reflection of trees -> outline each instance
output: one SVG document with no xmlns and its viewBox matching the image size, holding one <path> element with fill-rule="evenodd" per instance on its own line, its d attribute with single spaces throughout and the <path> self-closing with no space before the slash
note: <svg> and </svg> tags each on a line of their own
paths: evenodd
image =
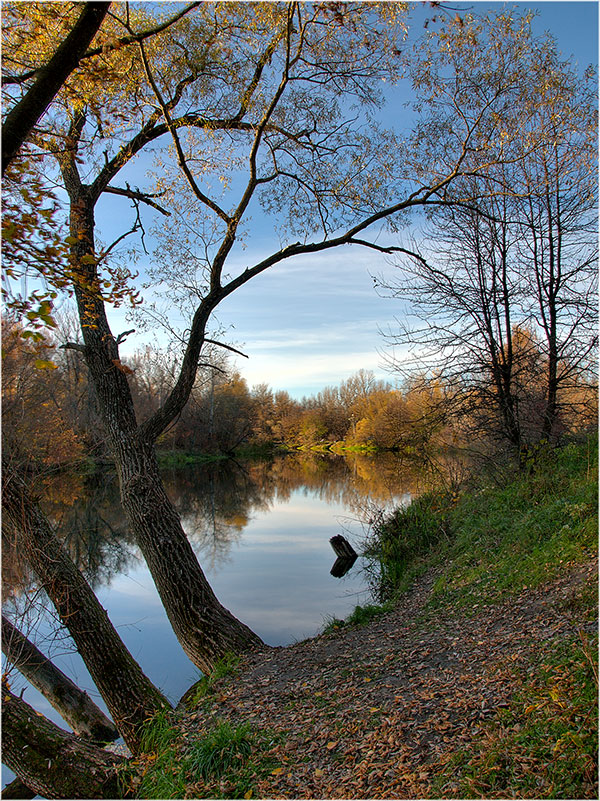
<svg viewBox="0 0 600 801">
<path fill-rule="evenodd" d="M 180 470 L 174 470 L 164 477 L 165 487 L 181 516 L 187 536 L 202 552 L 203 559 L 213 568 L 227 560 L 232 545 L 238 541 L 254 510 L 267 510 L 272 497 L 267 484 L 261 480 L 261 475 L 235 461 L 219 461 Z"/>
<path fill-rule="evenodd" d="M 47 484 L 44 496 L 44 507 L 50 519 L 57 524 L 57 530 L 72 559 L 82 571 L 93 588 L 108 584 L 113 577 L 124 572 L 137 557 L 137 548 L 127 529 L 120 505 L 117 476 L 113 472 L 104 471 L 84 477 L 75 498 L 70 497 L 71 478 L 64 475 L 57 476 Z"/>
<path fill-rule="evenodd" d="M 310 452 L 298 452 L 275 460 L 271 466 L 269 476 L 276 484 L 277 498 L 287 500 L 293 491 L 304 486 L 324 501 L 341 505 L 358 515 L 366 505 L 386 506 L 407 492 L 417 494 L 419 481 L 418 472 L 414 466 L 391 453 L 375 454 L 365 454 L 349 453 L 343 456 Z"/>
<path fill-rule="evenodd" d="M 392 507 L 406 494 L 415 495 L 443 482 L 455 483 L 459 470 L 455 459 L 448 455 L 437 456 L 435 463 L 423 456 L 409 461 L 390 453 L 376 454 L 349 453 L 343 456 L 311 452 L 295 452 L 267 461 L 250 462 L 220 461 L 171 471 L 165 475 L 165 486 L 183 520 L 188 537 L 201 552 L 203 561 L 212 568 L 225 562 L 254 513 L 266 511 L 275 502 L 287 502 L 294 492 L 303 489 L 324 502 L 342 506 L 358 519 L 367 520 L 379 509 Z M 126 527 L 120 504 L 117 477 L 109 471 L 88 476 L 69 476 L 64 474 L 44 479 L 41 492 L 45 510 L 56 524 L 60 535 L 71 556 L 95 588 L 108 583 L 114 576 L 124 572 L 138 556 L 138 551 Z M 29 587 L 29 574 L 20 562 L 17 543 L 3 543 L 3 576 L 6 595 Z"/>
</svg>

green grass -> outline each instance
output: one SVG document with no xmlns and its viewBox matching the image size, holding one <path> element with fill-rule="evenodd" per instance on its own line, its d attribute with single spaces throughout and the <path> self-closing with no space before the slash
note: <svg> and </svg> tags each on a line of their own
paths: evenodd
<svg viewBox="0 0 600 801">
<path fill-rule="evenodd" d="M 240 657 L 232 653 L 227 653 L 224 657 L 217 661 L 213 670 L 210 674 L 202 677 L 186 694 L 186 705 L 191 706 L 198 705 L 207 696 L 213 693 L 216 683 L 225 677 L 231 675 L 235 675 L 239 668 L 240 662 Z"/>
<path fill-rule="evenodd" d="M 253 739 L 249 723 L 235 727 L 226 721 L 220 721 L 205 737 L 191 745 L 187 751 L 186 764 L 189 770 L 195 775 L 207 780 L 221 777 L 234 766 L 240 766 L 240 760 L 246 760 L 252 751 Z"/>
<path fill-rule="evenodd" d="M 521 797 L 554 798 L 596 798 L 598 734 L 598 681 L 597 636 L 592 643 L 582 631 L 578 638 L 544 646 L 534 666 L 533 676 L 511 700 L 507 708 L 486 724 L 475 742 L 452 755 L 434 778 L 431 789 L 432 797 L 490 798 Z"/>
<path fill-rule="evenodd" d="M 377 580 L 376 595 L 381 599 L 391 598 L 406 588 L 407 578 L 411 578 L 422 563 L 422 558 L 443 547 L 452 538 L 450 514 L 455 497 L 445 492 L 429 492 L 415 499 L 407 506 L 396 509 L 391 515 L 378 521 L 365 545 L 365 556 L 377 563 Z"/>
<path fill-rule="evenodd" d="M 229 458 L 224 454 L 219 454 L 197 453 L 175 450 L 157 450 L 158 465 L 162 468 L 178 468 L 185 467 L 196 464 L 201 464 L 223 460 Z"/>
<path fill-rule="evenodd" d="M 251 797 L 257 779 L 265 775 L 273 768 L 274 762 L 265 754 L 273 741 L 267 733 L 253 732 L 249 723 L 236 725 L 224 720 L 218 720 L 200 735 L 186 735 L 178 728 L 176 714 L 166 711 L 157 714 L 144 728 L 142 739 L 142 755 L 139 760 L 140 776 L 136 789 L 136 797 L 147 799 L 168 799 L 189 797 L 202 798 L 234 798 Z"/>
<path fill-rule="evenodd" d="M 357 605 L 351 614 L 343 620 L 333 617 L 327 621 L 323 629 L 323 633 L 327 634 L 344 627 L 366 625 L 392 608 L 392 603 L 384 603 L 382 604 L 368 604 L 363 606 Z"/>
<path fill-rule="evenodd" d="M 551 452 L 539 452 L 529 470 L 514 471 L 501 485 L 490 481 L 486 486 L 472 487 L 459 496 L 433 492 L 423 496 L 383 521 L 374 529 L 366 551 L 380 566 L 379 597 L 390 597 L 406 588 L 406 578 L 432 565 L 444 563 L 444 571 L 434 587 L 429 609 L 450 608 L 476 610 L 478 605 L 504 600 L 512 594 L 527 588 L 534 588 L 558 575 L 566 564 L 585 561 L 596 551 L 597 531 L 597 445 L 594 439 L 582 445 L 571 444 Z"/>
</svg>

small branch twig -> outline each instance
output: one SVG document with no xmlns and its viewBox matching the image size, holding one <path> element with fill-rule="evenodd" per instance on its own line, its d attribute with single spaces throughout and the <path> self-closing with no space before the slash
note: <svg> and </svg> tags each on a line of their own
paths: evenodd
<svg viewBox="0 0 600 801">
<path fill-rule="evenodd" d="M 116 338 L 115 342 L 117 346 L 121 344 L 129 335 L 135 332 L 135 329 L 130 329 L 119 334 Z"/>
<path fill-rule="evenodd" d="M 227 344 L 207 338 L 204 338 L 204 342 L 206 342 L 224 348 L 244 357 L 245 358 L 249 358 L 248 355 Z"/>
</svg>

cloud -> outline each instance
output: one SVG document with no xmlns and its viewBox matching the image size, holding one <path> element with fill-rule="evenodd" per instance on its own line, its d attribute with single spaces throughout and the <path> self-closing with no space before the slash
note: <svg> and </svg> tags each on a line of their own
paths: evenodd
<svg viewBox="0 0 600 801">
<path fill-rule="evenodd" d="M 299 354 L 282 352 L 277 354 L 264 352 L 253 354 L 251 361 L 247 363 L 236 362 L 237 367 L 250 386 L 260 383 L 267 383 L 274 389 L 285 389 L 294 394 L 311 394 L 327 386 L 337 385 L 351 376 L 361 368 L 373 370 L 377 376 L 389 380 L 391 376 L 380 368 L 381 358 L 376 351 L 360 351 L 344 353 L 331 349 L 327 352 Z"/>
</svg>

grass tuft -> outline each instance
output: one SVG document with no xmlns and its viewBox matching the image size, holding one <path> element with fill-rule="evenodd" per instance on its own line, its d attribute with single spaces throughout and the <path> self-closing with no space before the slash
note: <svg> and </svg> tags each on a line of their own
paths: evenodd
<svg viewBox="0 0 600 801">
<path fill-rule="evenodd" d="M 209 675 L 203 676 L 185 695 L 186 705 L 198 705 L 207 696 L 213 693 L 216 684 L 222 679 L 227 676 L 236 674 L 238 670 L 241 661 L 238 655 L 231 653 L 227 653 L 224 657 L 217 661 L 212 671 Z"/>
<path fill-rule="evenodd" d="M 227 721 L 219 720 L 201 736 L 192 738 L 178 727 L 176 713 L 160 711 L 144 728 L 142 743 L 143 753 L 139 760 L 140 776 L 136 791 L 137 797 L 147 799 L 168 799 L 190 797 L 190 791 L 196 798 L 239 798 L 251 796 L 257 779 L 267 773 L 273 767 L 273 762 L 265 753 L 272 743 L 267 734 L 252 731 L 249 723 L 234 725 Z"/>
</svg>

